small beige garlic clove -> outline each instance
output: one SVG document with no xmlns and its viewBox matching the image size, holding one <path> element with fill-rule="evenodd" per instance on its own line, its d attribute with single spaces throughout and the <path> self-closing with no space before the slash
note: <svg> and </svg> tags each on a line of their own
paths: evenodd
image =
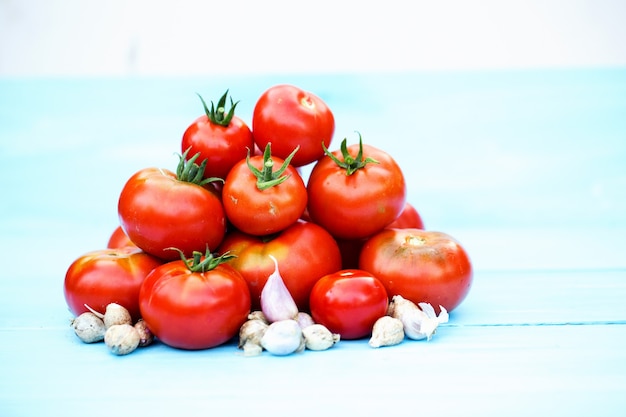
<svg viewBox="0 0 626 417">
<path fill-rule="evenodd" d="M 267 323 L 259 319 L 250 319 L 245 322 L 240 328 L 239 333 L 239 340 L 238 347 L 243 349 L 246 344 L 255 344 L 260 346 L 261 340 L 264 334 L 268 327 Z"/>
<path fill-rule="evenodd" d="M 113 325 L 107 329 L 104 338 L 105 343 L 112 353 L 119 356 L 128 354 L 134 351 L 139 346 L 140 340 L 139 332 L 135 328 L 135 327 L 129 324 L 116 324 L 118 325 Z"/>
<path fill-rule="evenodd" d="M 248 320 L 260 320 L 265 323 L 269 325 L 269 321 L 262 311 L 260 310 L 256 310 L 251 312 L 248 316 Z"/>
<path fill-rule="evenodd" d="M 128 324 L 132 326 L 132 320 L 131 316 L 129 312 L 126 308 L 119 304 L 115 303 L 111 303 L 107 305 L 104 315 L 104 324 L 107 329 L 114 325 Z"/>
<path fill-rule="evenodd" d="M 371 347 L 376 348 L 396 345 L 402 342 L 405 336 L 402 322 L 400 319 L 389 316 L 383 316 L 376 321 L 373 327 L 372 335 L 368 343 Z"/>
<path fill-rule="evenodd" d="M 393 304 L 389 309 L 393 317 L 402 320 L 404 331 L 406 337 L 415 340 L 421 340 L 425 339 L 430 340 L 435 333 L 439 324 L 448 320 L 448 312 L 440 305 L 441 312 L 439 316 L 435 315 L 434 310 L 430 304 L 426 303 L 420 303 L 421 307 L 399 295 L 392 296 L 391 304 Z"/>
<path fill-rule="evenodd" d="M 85 343 L 94 343 L 103 341 L 106 329 L 103 320 L 93 313 L 91 312 L 85 312 L 72 320 L 72 326 L 76 335 L 77 335 L 79 339 Z"/>
<path fill-rule="evenodd" d="M 305 327 L 302 330 L 305 342 L 306 349 L 317 351 L 327 350 L 334 345 L 340 340 L 340 334 L 334 334 L 326 327 L 320 324 L 313 324 Z"/>
</svg>

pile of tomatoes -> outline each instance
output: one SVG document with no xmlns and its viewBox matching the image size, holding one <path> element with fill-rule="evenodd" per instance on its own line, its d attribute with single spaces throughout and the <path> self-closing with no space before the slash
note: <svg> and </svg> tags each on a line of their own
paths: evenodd
<svg viewBox="0 0 626 417">
<path fill-rule="evenodd" d="M 108 248 L 85 254 L 72 263 L 65 276 L 64 294 L 71 313 L 78 315 L 90 308 L 103 311 L 110 302 L 125 306 L 135 320 L 142 318 L 157 338 L 169 346 L 186 349 L 203 349 L 220 345 L 234 338 L 250 312 L 259 309 L 261 290 L 275 267 L 270 255 L 276 259 L 284 282 L 301 312 L 310 312 L 313 318 L 346 339 L 357 339 L 370 335 L 373 322 L 385 313 L 390 298 L 397 293 L 416 303 L 425 302 L 451 311 L 465 299 L 472 283 L 472 267 L 466 251 L 455 239 L 444 233 L 425 230 L 418 211 L 407 201 L 406 180 L 399 166 L 389 153 L 364 143 L 360 135 L 353 145 L 346 140 L 332 147 L 335 124 L 333 113 L 322 99 L 293 85 L 275 85 L 264 92 L 256 102 L 250 126 L 235 114 L 237 104 L 225 93 L 215 104 L 202 101 L 205 113 L 190 124 L 182 134 L 180 161 L 176 171 L 148 166 L 130 177 L 121 190 L 118 205 L 120 225 L 110 236 Z M 301 171 L 304 167 L 312 169 L 306 183 Z"/>
</svg>

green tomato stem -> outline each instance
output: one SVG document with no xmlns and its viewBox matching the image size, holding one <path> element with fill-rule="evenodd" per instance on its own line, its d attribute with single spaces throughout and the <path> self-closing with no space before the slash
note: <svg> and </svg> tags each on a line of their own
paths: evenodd
<svg viewBox="0 0 626 417">
<path fill-rule="evenodd" d="M 284 161 L 281 167 L 277 170 L 273 172 L 274 162 L 271 157 L 271 143 L 268 143 L 265 148 L 263 156 L 263 167 L 262 171 L 253 166 L 250 162 L 250 150 L 248 149 L 246 160 L 248 167 L 257 179 L 256 185 L 258 189 L 262 191 L 282 183 L 288 179 L 291 175 L 283 175 L 293 157 L 300 147 L 298 145 Z"/>
<path fill-rule="evenodd" d="M 343 161 L 338 158 L 331 152 L 330 152 L 322 141 L 322 145 L 325 154 L 329 157 L 341 168 L 345 169 L 348 176 L 363 168 L 369 163 L 373 163 L 377 164 L 380 162 L 371 157 L 363 158 L 363 147 L 361 134 L 357 132 L 359 139 L 359 151 L 355 158 L 349 154 L 347 147 L 347 138 L 344 138 L 341 144 L 340 148 L 342 155 Z"/>
</svg>

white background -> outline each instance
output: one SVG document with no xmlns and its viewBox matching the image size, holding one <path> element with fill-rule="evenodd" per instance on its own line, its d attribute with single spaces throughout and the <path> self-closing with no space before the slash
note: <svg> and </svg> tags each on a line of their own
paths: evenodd
<svg viewBox="0 0 626 417">
<path fill-rule="evenodd" d="M 210 1 L 179 0 L 168 2 L 141 0 L 0 0 L 0 76 L 203 75 L 222 73 L 307 73 L 391 70 L 416 70 L 625 66 L 626 62 L 626 1 L 621 0 L 407 1 L 362 1 L 318 0 L 314 1 L 252 0 Z"/>
</svg>

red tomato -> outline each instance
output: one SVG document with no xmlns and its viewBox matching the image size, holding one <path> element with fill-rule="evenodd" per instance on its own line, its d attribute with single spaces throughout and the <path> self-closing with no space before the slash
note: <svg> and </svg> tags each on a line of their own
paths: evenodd
<svg viewBox="0 0 626 417">
<path fill-rule="evenodd" d="M 273 151 L 275 155 L 284 159 L 299 145 L 299 150 L 291 162 L 296 167 L 306 165 L 320 158 L 324 153 L 321 143 L 329 147 L 334 133 L 335 124 L 333 114 L 322 99 L 295 86 L 289 85 L 276 85 L 264 92 L 258 100 L 253 111 L 252 128 L 254 140 L 260 149 L 264 149 L 268 143 L 272 143 Z"/>
<path fill-rule="evenodd" d="M 139 292 L 139 304 L 142 317 L 150 330 L 159 340 L 170 346 L 183 349 L 205 349 L 221 345 L 237 335 L 240 327 L 245 322 L 250 311 L 250 295 L 246 282 L 237 271 L 217 258 L 209 256 L 202 259 L 195 256 L 202 255 L 198 252 L 194 257 L 193 261 L 179 260 L 170 262 L 154 269 L 146 278 Z M 203 261 L 206 266 L 199 267 Z"/>
<path fill-rule="evenodd" d="M 107 248 L 112 249 L 118 248 L 122 248 L 127 246 L 136 247 L 136 246 L 128 237 L 124 231 L 121 226 L 117 226 L 112 233 L 107 244 Z"/>
<path fill-rule="evenodd" d="M 450 312 L 466 298 L 472 284 L 473 272 L 469 257 L 464 248 L 453 238 L 445 233 L 415 229 L 387 229 L 368 239 L 361 251 L 359 263 L 359 267 L 373 274 L 382 281 L 390 297 L 398 294 L 416 303 L 425 302 L 430 303 L 438 312 L 440 304 Z"/>
<path fill-rule="evenodd" d="M 373 326 L 377 319 L 385 315 L 388 307 L 388 296 L 384 286 L 376 277 L 368 272 L 356 269 L 348 269 L 334 272 L 321 278 L 314 286 L 310 295 L 310 302 L 311 314 L 315 322 L 326 326 L 331 332 L 340 334 L 342 339 L 357 339 L 371 335 Z"/>
<path fill-rule="evenodd" d="M 226 219 L 222 204 L 218 196 L 204 187 L 202 182 L 189 182 L 202 179 L 202 173 L 197 170 L 192 170 L 197 176 L 193 179 L 185 177 L 190 173 L 179 165 L 178 175 L 166 169 L 148 168 L 139 171 L 128 180 L 119 196 L 118 211 L 121 225 L 128 236 L 138 247 L 151 254 L 166 260 L 179 258 L 178 253 L 167 248 L 175 247 L 183 251 L 189 257 L 193 251 L 204 251 L 207 247 L 211 249 L 217 248 L 225 233 L 226 227 Z M 181 156 L 181 166 L 188 167 L 183 158 Z"/>
<path fill-rule="evenodd" d="M 407 202 L 406 202 L 404 207 L 398 218 L 393 222 L 386 227 L 389 228 L 411 228 L 424 229 L 424 224 L 420 215 L 414 206 Z"/>
<path fill-rule="evenodd" d="M 182 153 L 190 149 L 192 154 L 200 153 L 200 160 L 208 160 L 204 174 L 205 178 L 212 177 L 225 178 L 233 165 L 246 157 L 248 149 L 254 149 L 254 143 L 251 130 L 243 120 L 234 114 L 237 103 L 233 103 L 232 97 L 230 110 L 226 113 L 226 99 L 228 91 L 219 99 L 216 108 L 212 102 L 209 110 L 204 100 L 200 97 L 206 114 L 196 119 L 184 132 L 181 145 Z"/>
<path fill-rule="evenodd" d="M 341 256 L 337 244 L 330 234 L 318 225 L 303 221 L 298 221 L 273 237 L 259 237 L 246 234 L 239 231 L 230 231 L 218 249 L 219 254 L 227 252 L 235 256 L 229 263 L 240 272 L 248 284 L 252 298 L 252 309 L 259 309 L 261 292 L 269 276 L 274 270 L 274 263 L 268 255 L 273 255 L 280 266 L 280 273 L 285 284 L 297 305 L 300 311 L 308 311 L 309 297 L 310 290 L 318 279 L 341 268 Z"/>
<path fill-rule="evenodd" d="M 269 143 L 263 155 L 249 157 L 237 163 L 232 169 L 226 179 L 222 192 L 223 205 L 228 220 L 239 230 L 252 235 L 266 235 L 281 231 L 297 221 L 305 210 L 307 202 L 307 192 L 306 187 L 301 177 L 295 168 L 289 164 L 290 157 L 286 160 L 271 156 Z M 280 167 L 274 170 L 274 166 Z"/>
<path fill-rule="evenodd" d="M 357 144 L 347 147 L 345 138 L 339 150 L 328 154 L 317 162 L 311 171 L 308 182 L 308 212 L 313 222 L 321 225 L 337 238 L 352 239 L 368 237 L 381 230 L 395 220 L 403 209 L 406 199 L 406 183 L 401 169 L 389 154 L 372 146 L 363 145 L 361 141 Z"/>
<path fill-rule="evenodd" d="M 76 316 L 88 311 L 84 304 L 103 314 L 108 304 L 115 303 L 125 306 L 135 321 L 140 317 L 138 298 L 140 287 L 145 278 L 153 269 L 162 264 L 160 260 L 149 255 L 135 247 L 125 247 L 117 249 L 107 249 L 90 252 L 76 259 L 70 266 L 66 273 L 64 283 L 64 294 L 66 302 L 71 312 Z"/>
</svg>

